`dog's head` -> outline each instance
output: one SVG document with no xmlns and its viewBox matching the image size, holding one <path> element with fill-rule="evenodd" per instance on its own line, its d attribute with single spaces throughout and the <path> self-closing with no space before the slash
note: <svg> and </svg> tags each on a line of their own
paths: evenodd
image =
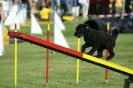
<svg viewBox="0 0 133 88">
<path fill-rule="evenodd" d="M 85 24 L 80 24 L 75 28 L 76 30 L 74 34 L 75 36 L 79 38 L 83 36 L 84 36 L 84 35 L 88 30 L 89 32 L 89 27 L 90 29 L 89 25 Z"/>
</svg>

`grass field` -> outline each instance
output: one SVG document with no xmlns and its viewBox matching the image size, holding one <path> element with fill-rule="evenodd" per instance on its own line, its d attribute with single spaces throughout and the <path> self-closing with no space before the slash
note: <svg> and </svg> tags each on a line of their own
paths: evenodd
<svg viewBox="0 0 133 88">
<path fill-rule="evenodd" d="M 80 84 L 76 85 L 76 59 L 72 57 L 56 52 L 57 53 L 50 52 L 49 71 L 49 83 L 48 88 L 123 88 L 124 83 L 124 79 L 128 79 L 128 76 L 109 70 L 109 79 L 107 84 L 105 84 L 105 68 L 100 67 L 83 61 L 80 61 L 80 66 L 79 83 Z M 46 79 L 45 73 L 46 49 L 27 42 L 23 42 L 18 44 L 18 71 L 17 88 L 45 88 L 46 86 L 45 77 Z M 116 46 L 114 50 L 115 50 L 116 56 L 111 60 L 110 61 L 123 66 L 133 69 L 133 34 L 119 34 L 118 38 L 116 42 Z M 0 57 L 0 88 L 13 88 L 14 86 L 14 44 L 10 44 L 5 46 L 5 53 L 4 55 Z M 77 24 L 64 22 L 66 29 L 63 33 L 71 49 L 77 50 L 77 39 L 74 35 L 75 28 Z M 32 35 L 41 38 L 46 38 L 47 24 L 40 24 L 43 30 L 43 35 Z M 30 27 L 28 26 L 25 27 L 23 26 L 20 31 L 25 33 L 30 34 Z M 53 31 L 54 27 L 52 23 L 51 25 L 50 31 L 51 33 L 51 41 L 52 43 L 54 39 L 53 36 Z M 81 44 L 85 43 L 84 42 L 82 37 L 81 40 Z M 104 51 L 104 57 L 101 59 L 105 59 L 105 53 Z M 131 83 L 130 88 L 133 88 L 133 86 Z"/>
</svg>

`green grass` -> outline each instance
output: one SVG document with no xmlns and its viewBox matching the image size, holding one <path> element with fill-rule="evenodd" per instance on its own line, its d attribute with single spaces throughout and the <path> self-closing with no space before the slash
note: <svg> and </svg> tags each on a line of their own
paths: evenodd
<svg viewBox="0 0 133 88">
<path fill-rule="evenodd" d="M 109 79 L 107 84 L 105 84 L 105 68 L 100 67 L 83 61 L 80 61 L 80 68 L 79 83 L 76 87 L 76 59 L 72 57 L 56 52 L 56 55 L 52 52 L 50 52 L 49 71 L 49 83 L 48 88 L 122 88 L 124 84 L 124 79 L 128 79 L 128 76 L 109 70 Z M 17 88 L 45 88 L 46 86 L 45 77 L 46 79 L 45 73 L 46 53 L 46 49 L 27 42 L 23 42 L 25 43 L 19 43 L 18 46 L 18 73 L 17 84 Z M 132 69 L 133 69 L 133 39 L 132 41 L 133 35 L 131 34 L 120 34 L 116 42 L 116 46 L 114 50 L 115 50 L 116 56 L 110 61 Z M 10 44 L 5 46 L 5 53 L 4 55 L 0 57 L 0 88 L 13 88 L 14 86 L 14 44 Z M 66 29 L 63 33 L 67 40 L 71 48 L 72 49 L 76 50 L 77 48 L 77 39 L 74 35 L 75 28 L 77 24 L 65 22 Z M 41 38 L 46 38 L 47 24 L 41 24 L 41 26 L 43 30 L 43 35 L 32 35 Z M 21 27 L 21 28 L 20 32 L 24 32 L 25 33 L 30 34 L 30 27 Z M 53 30 L 54 28 L 52 23 L 51 25 L 50 31 L 51 33 L 51 42 L 53 42 Z M 81 40 L 81 44 L 85 43 L 84 42 L 82 37 Z M 104 57 L 101 59 L 105 59 L 105 53 L 104 51 Z M 129 88 L 133 87 L 132 83 Z"/>
</svg>

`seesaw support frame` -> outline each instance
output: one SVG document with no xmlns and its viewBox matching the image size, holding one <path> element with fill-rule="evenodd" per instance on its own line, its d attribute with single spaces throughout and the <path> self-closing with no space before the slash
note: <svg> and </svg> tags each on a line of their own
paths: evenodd
<svg viewBox="0 0 133 88">
<path fill-rule="evenodd" d="M 132 84 L 133 82 L 133 70 L 123 66 L 107 61 L 103 60 L 102 59 L 91 56 L 77 51 L 75 50 L 70 49 L 56 44 L 49 42 L 45 40 L 43 40 L 39 38 L 37 38 L 33 36 L 23 33 L 19 32 L 10 32 L 9 30 L 8 35 L 14 37 L 15 37 L 19 39 L 21 39 L 34 44 L 39 46 L 54 50 L 59 52 L 63 54 L 65 54 L 69 56 L 74 57 L 76 60 L 77 58 L 83 61 L 85 61 L 99 66 L 110 69 L 111 70 L 115 71 L 122 74 L 129 76 L 129 77 L 130 78 L 126 79 L 125 80 L 124 88 L 129 88 L 131 82 Z"/>
</svg>

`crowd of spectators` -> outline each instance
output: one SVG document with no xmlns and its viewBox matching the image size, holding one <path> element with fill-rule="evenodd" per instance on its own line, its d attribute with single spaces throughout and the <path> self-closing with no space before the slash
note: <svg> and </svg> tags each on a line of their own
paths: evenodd
<svg viewBox="0 0 133 88">
<path fill-rule="evenodd" d="M 124 1 L 123 3 L 124 0 L 90 0 L 90 4 L 88 14 L 116 14 L 114 13 L 119 14 L 123 13 L 122 12 L 122 9 L 123 5 Z M 131 13 L 133 8 L 133 0 L 125 0 L 125 5 L 124 12 L 127 13 Z"/>
<path fill-rule="evenodd" d="M 27 17 L 30 17 L 31 8 L 33 8 L 34 13 L 37 14 L 38 14 L 39 11 L 39 17 L 43 15 L 45 15 L 45 16 L 42 17 L 46 18 L 45 17 L 47 18 L 49 16 L 46 16 L 47 15 L 51 15 L 49 14 L 51 13 L 53 8 L 52 7 L 52 1 L 54 1 L 54 7 L 61 9 L 60 10 L 60 12 L 61 16 L 66 15 L 72 15 L 72 8 L 76 6 L 77 7 L 78 5 L 79 9 L 79 16 L 83 16 L 86 11 L 88 16 L 90 13 L 91 15 L 100 14 L 121 14 L 122 12 L 123 5 L 123 1 L 125 1 L 125 6 L 124 11 L 125 13 L 129 13 L 133 12 L 133 0 L 6 0 L 4 1 L 12 1 L 14 3 L 18 2 L 19 4 L 20 2 L 21 1 L 22 4 L 27 4 Z M 59 7 L 58 7 L 58 3 L 60 3 Z M 132 18 L 133 18 L 133 16 L 129 16 Z M 42 10 L 44 12 L 41 12 Z M 43 14 L 41 15 L 40 14 L 40 13 Z M 45 7 L 45 11 L 44 9 Z"/>
<path fill-rule="evenodd" d="M 60 9 L 61 15 L 66 15 L 71 14 L 72 7 L 77 6 L 79 6 L 79 15 L 82 16 L 84 12 L 83 13 L 83 8 L 87 8 L 87 15 L 90 14 L 95 14 L 93 15 L 98 14 L 121 14 L 122 12 L 123 4 L 124 2 L 122 1 L 125 1 L 125 4 L 124 13 L 129 13 L 133 12 L 133 0 L 60 0 L 60 5 Z M 45 4 L 46 2 L 47 1 L 51 2 L 53 0 L 43 0 Z M 57 1 L 59 1 L 59 0 L 54 0 L 54 1 L 57 6 Z M 131 16 L 132 17 L 133 19 L 133 16 Z M 41 0 L 37 0 L 39 1 Z M 82 3 L 83 2 L 85 3 Z"/>
</svg>

